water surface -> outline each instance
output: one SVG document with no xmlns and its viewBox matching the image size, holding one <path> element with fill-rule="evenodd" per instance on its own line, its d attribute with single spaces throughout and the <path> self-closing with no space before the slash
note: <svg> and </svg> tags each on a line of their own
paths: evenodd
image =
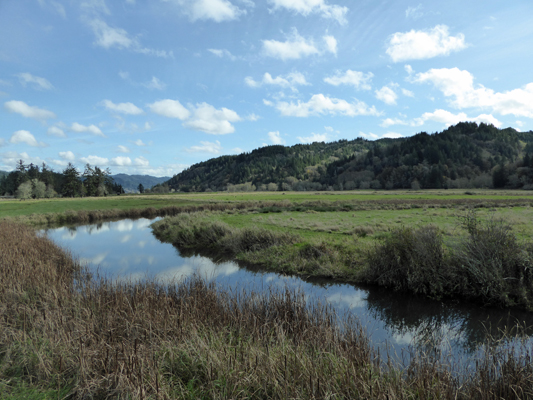
<svg viewBox="0 0 533 400">
<path fill-rule="evenodd" d="M 143 219 L 127 220 L 44 230 L 52 240 L 70 251 L 92 270 L 115 280 L 139 281 L 148 278 L 164 281 L 180 280 L 197 275 L 209 281 L 214 281 L 219 287 L 259 292 L 274 287 L 299 289 L 304 291 L 310 300 L 328 302 L 342 317 L 346 312 L 355 315 L 365 327 L 374 345 L 400 355 L 411 346 L 427 345 L 453 353 L 455 358 L 471 357 L 490 333 L 496 339 L 502 336 L 502 332 L 518 323 L 529 327 L 533 326 L 533 314 L 514 310 L 490 309 L 451 302 L 441 302 L 399 294 L 388 290 L 372 287 L 362 287 L 325 281 L 306 282 L 300 278 L 242 268 L 236 262 L 225 262 L 217 263 L 208 258 L 199 256 L 183 257 L 177 249 L 170 244 L 160 242 L 151 232 L 150 226 L 155 220 Z M 526 330 L 527 335 L 533 335 L 533 330 Z"/>
</svg>

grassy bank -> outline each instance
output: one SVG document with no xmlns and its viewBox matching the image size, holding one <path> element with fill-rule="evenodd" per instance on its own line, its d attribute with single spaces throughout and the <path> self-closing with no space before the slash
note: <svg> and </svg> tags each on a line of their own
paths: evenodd
<svg viewBox="0 0 533 400">
<path fill-rule="evenodd" d="M 355 211 L 317 211 L 311 208 L 294 212 L 294 208 L 274 209 L 210 211 L 189 214 L 183 213 L 153 224 L 153 231 L 160 240 L 172 243 L 183 252 L 217 255 L 235 259 L 273 271 L 309 277 L 324 277 L 346 282 L 370 283 L 440 299 L 447 298 L 465 299 L 487 305 L 533 309 L 533 227 L 528 223 L 533 217 L 533 211 L 530 207 L 474 210 L 466 207 L 462 209 L 446 208 L 439 209 L 417 208 Z"/>
<path fill-rule="evenodd" d="M 272 291 L 267 297 L 252 293 L 220 291 L 198 279 L 164 286 L 154 282 L 113 285 L 109 282 L 83 273 L 75 261 L 46 238 L 38 237 L 33 230 L 19 224 L 1 222 L 0 227 L 0 380 L 0 397 L 4 399 L 26 398 L 161 399 L 224 398 L 283 399 L 287 398 L 344 399 L 362 398 L 516 399 L 533 398 L 533 372 L 527 347 L 490 349 L 475 363 L 475 370 L 465 371 L 429 354 L 415 353 L 408 365 L 398 366 L 381 359 L 371 349 L 366 334 L 356 321 L 338 321 L 331 311 L 317 304 L 307 304 L 304 295 L 288 291 Z"/>
</svg>

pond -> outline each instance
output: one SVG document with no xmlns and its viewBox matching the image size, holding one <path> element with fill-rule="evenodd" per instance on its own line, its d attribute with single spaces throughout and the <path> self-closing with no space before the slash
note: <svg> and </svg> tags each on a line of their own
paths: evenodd
<svg viewBox="0 0 533 400">
<path fill-rule="evenodd" d="M 533 333 L 533 314 L 516 310 L 492 309 L 453 302 L 443 302 L 405 295 L 374 287 L 361 287 L 329 281 L 305 281 L 299 278 L 245 268 L 234 262 L 214 262 L 209 258 L 198 256 L 184 257 L 172 244 L 162 243 L 153 236 L 150 225 L 158 219 L 137 219 L 78 226 L 68 226 L 44 230 L 48 237 L 77 257 L 92 270 L 112 279 L 134 281 L 150 278 L 162 281 L 180 280 L 197 275 L 209 281 L 214 281 L 218 287 L 259 292 L 275 287 L 301 289 L 310 300 L 327 303 L 333 307 L 341 318 L 347 312 L 357 317 L 366 329 L 374 346 L 397 355 L 408 353 L 409 348 L 419 346 L 429 346 L 451 355 L 456 359 L 468 359 L 476 353 L 489 334 L 498 340 L 508 328 L 517 325 L 526 326 L 525 333 L 531 337 Z"/>
</svg>

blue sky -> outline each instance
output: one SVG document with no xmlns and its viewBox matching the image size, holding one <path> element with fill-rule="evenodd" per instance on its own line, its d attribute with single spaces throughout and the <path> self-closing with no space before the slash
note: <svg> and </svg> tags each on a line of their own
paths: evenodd
<svg viewBox="0 0 533 400">
<path fill-rule="evenodd" d="M 12 170 L 19 159 L 38 164 L 44 162 L 59 172 L 71 161 L 81 169 L 86 163 L 124 173 L 170 176 L 193 164 L 219 155 L 234 154 L 272 144 L 291 144 L 347 139 L 409 136 L 422 131 L 437 132 L 456 122 L 468 120 L 525 130 L 533 130 L 533 4 L 530 0 L 390 1 L 295 0 L 0 0 L 0 170 Z"/>
</svg>

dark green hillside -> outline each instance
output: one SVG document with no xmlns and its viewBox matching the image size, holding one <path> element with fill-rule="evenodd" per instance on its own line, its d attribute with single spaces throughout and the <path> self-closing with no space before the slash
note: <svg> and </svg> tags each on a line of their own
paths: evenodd
<svg viewBox="0 0 533 400">
<path fill-rule="evenodd" d="M 167 181 L 170 188 L 182 191 L 231 190 L 348 190 L 354 189 L 447 188 L 496 187 L 533 189 L 533 132 L 519 132 L 511 128 L 501 129 L 482 123 L 460 123 L 440 133 L 430 134 L 423 132 L 407 138 L 378 140 L 373 142 L 360 138 L 351 141 L 343 140 L 331 143 L 317 143 L 287 147 L 279 145 L 265 147 L 235 156 L 223 156 L 194 165 Z"/>
<path fill-rule="evenodd" d="M 301 190 L 319 190 L 328 165 L 335 161 L 349 157 L 355 154 L 364 154 L 376 144 L 361 138 L 352 141 L 342 140 L 330 143 L 318 142 L 306 145 L 302 144 L 287 147 L 279 145 L 268 146 L 235 156 L 223 156 L 196 164 L 170 179 L 168 183 L 171 188 L 186 191 L 225 190 L 228 186 L 248 183 L 253 185 L 259 190 L 268 190 L 268 184 L 273 191 L 273 184 L 280 188 L 285 184 L 292 186 L 297 185 L 301 186 Z"/>
<path fill-rule="evenodd" d="M 533 132 L 520 133 L 511 128 L 500 130 L 491 125 L 471 123 L 460 123 L 440 133 L 430 135 L 424 132 L 386 146 L 373 148 L 365 156 L 353 156 L 348 159 L 343 159 L 329 165 L 328 174 L 330 181 L 340 186 L 369 188 L 367 187 L 391 189 L 419 187 L 424 188 L 446 188 L 489 187 L 526 188 L 533 183 L 531 155 L 533 148 Z"/>
</svg>

